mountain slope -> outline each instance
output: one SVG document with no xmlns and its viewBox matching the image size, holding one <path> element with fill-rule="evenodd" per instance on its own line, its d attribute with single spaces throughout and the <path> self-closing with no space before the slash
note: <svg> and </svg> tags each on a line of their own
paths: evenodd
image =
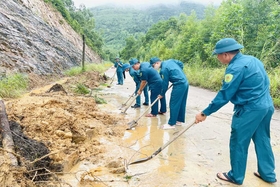
<svg viewBox="0 0 280 187">
<path fill-rule="evenodd" d="M 105 43 L 108 47 L 114 49 L 118 50 L 125 46 L 125 39 L 130 35 L 138 36 L 141 33 L 145 33 L 148 29 L 152 25 L 156 23 L 161 20 L 166 20 L 173 16 L 178 16 L 183 13 L 190 15 L 191 11 L 195 11 L 198 17 L 203 19 L 205 6 L 201 4 L 182 2 L 178 5 L 159 5 L 155 6 L 145 9 L 138 9 L 126 7 L 106 6 L 102 6 L 91 8 L 93 14 L 96 22 L 96 29 L 102 33 Z"/>
<path fill-rule="evenodd" d="M 48 4 L 47 4 L 42 0 L 25 0 L 19 1 L 7 0 L 5 1 L 0 1 L 0 47 L 1 69 L 9 73 L 21 72 L 41 74 L 44 75 L 56 73 L 57 74 L 61 74 L 66 69 L 80 64 L 82 57 L 82 43 L 81 36 L 74 32 L 72 28 L 64 21 L 63 17 Z M 86 60 L 89 62 L 101 62 L 99 55 L 93 51 L 87 49 L 86 56 Z"/>
</svg>

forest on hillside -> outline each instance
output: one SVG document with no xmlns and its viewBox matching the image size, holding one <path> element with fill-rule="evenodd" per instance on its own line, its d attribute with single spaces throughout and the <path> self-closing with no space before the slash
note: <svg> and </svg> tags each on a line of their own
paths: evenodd
<svg viewBox="0 0 280 187">
<path fill-rule="evenodd" d="M 126 43 L 125 39 L 131 36 L 138 38 L 144 35 L 151 26 L 159 21 L 168 19 L 173 16 L 177 17 L 182 13 L 190 15 L 192 10 L 193 11 L 197 12 L 198 18 L 203 18 L 205 6 L 201 4 L 191 3 L 182 1 L 179 5 L 170 6 L 162 5 L 157 5 L 144 9 L 137 9 L 130 7 L 124 7 L 100 6 L 88 9 L 83 5 L 75 8 L 73 0 L 44 0 L 45 2 L 50 3 L 53 7 L 59 11 L 71 27 L 78 33 L 85 36 L 87 45 L 93 50 L 97 52 L 106 60 L 112 60 L 124 47 Z"/>
<path fill-rule="evenodd" d="M 204 12 L 205 6 L 201 4 L 185 2 L 183 0 L 180 4 L 176 5 L 164 5 L 164 4 L 152 6 L 145 9 L 138 9 L 130 7 L 103 6 L 94 7 L 90 9 L 93 14 L 95 21 L 96 30 L 101 34 L 105 45 L 107 49 L 114 53 L 118 53 L 125 45 L 125 39 L 130 36 L 138 38 L 145 34 L 150 27 L 154 24 L 158 22 L 163 20 L 167 20 L 172 17 L 178 17 L 182 13 L 190 15 L 192 11 L 196 12 L 198 18 L 201 19 L 204 17 Z"/>
<path fill-rule="evenodd" d="M 75 6 L 73 1 L 71 0 L 44 0 L 44 2 L 49 3 L 58 11 L 59 11 L 64 18 L 67 22 L 76 32 L 82 36 L 83 35 L 85 36 L 86 44 L 93 50 L 97 52 L 100 56 L 104 56 L 103 49 L 103 41 L 102 37 L 95 29 L 95 20 L 92 13 L 91 13 L 89 9 L 84 6 L 76 7 Z M 61 24 L 63 24 L 63 21 L 61 21 Z"/>
<path fill-rule="evenodd" d="M 211 54 L 217 41 L 227 37 L 234 38 L 240 43 L 244 45 L 243 54 L 253 55 L 258 58 L 263 62 L 271 80 L 271 92 L 276 106 L 280 106 L 280 80 L 279 76 L 280 72 L 280 6 L 279 1 L 275 0 L 255 1 L 257 0 L 227 0 L 222 3 L 218 9 L 209 5 L 205 11 L 205 18 L 199 19 L 195 11 L 190 15 L 181 14 L 179 18 L 173 17 L 165 21 L 160 21 L 152 26 L 142 38 L 136 38 L 131 36 L 126 39 L 126 47 L 120 52 L 121 56 L 125 61 L 133 57 L 137 58 L 141 61 L 149 61 L 150 57 L 157 56 L 163 60 L 172 58 L 180 60 L 186 65 L 191 84 L 215 90 L 219 89 L 223 76 L 221 73 L 224 66 Z M 215 77 L 215 72 L 219 73 L 219 77 Z"/>
<path fill-rule="evenodd" d="M 152 8 L 143 15 L 133 10 L 127 12 L 117 8 L 113 11 L 107 11 L 104 7 L 93 11 L 82 6 L 78 8 L 74 7 L 72 0 L 44 0 L 51 2 L 62 14 L 70 24 L 78 33 L 86 35 L 87 41 L 92 48 L 97 50 L 105 60 L 113 60 L 118 53 L 124 62 L 133 57 L 137 58 L 141 61 L 147 61 L 153 56 L 159 56 L 162 60 L 173 58 L 183 61 L 187 66 L 188 74 L 192 74 L 196 79 L 190 81 L 191 84 L 216 90 L 218 89 L 222 78 L 220 74 L 213 78 L 216 74 L 212 72 L 221 72 L 219 69 L 224 67 L 211 54 L 216 43 L 219 39 L 227 37 L 232 37 L 245 46 L 241 53 L 255 56 L 263 62 L 269 74 L 271 81 L 271 91 L 275 104 L 280 107 L 280 68 L 279 64 L 280 58 L 280 6 L 278 0 L 224 0 L 218 8 L 211 5 L 204 7 L 201 6 L 189 8 L 187 14 L 177 8 L 177 16 L 170 16 L 174 13 L 167 14 L 168 10 L 163 7 L 156 8 Z M 108 16 L 102 20 L 95 11 L 105 12 Z M 209 81 L 207 75 L 211 76 L 211 84 L 202 84 Z M 118 42 L 124 38 L 126 43 Z M 111 44 L 105 47 L 105 43 Z M 205 73 L 200 73 L 202 69 Z M 117 17 L 115 13 L 119 14 Z M 109 18 L 113 20 L 108 21 Z"/>
<path fill-rule="evenodd" d="M 208 6 L 205 12 L 205 18 L 200 19 L 194 11 L 188 16 L 182 13 L 178 18 L 173 17 L 165 21 L 160 21 L 152 26 L 145 35 L 138 39 L 132 36 L 126 38 L 126 46 L 121 52 L 122 59 L 128 59 L 132 57 L 137 57 L 143 60 L 147 60 L 152 56 L 158 56 L 163 59 L 174 58 L 179 59 L 186 63 L 201 63 L 209 67 L 219 67 L 220 65 L 216 59 L 212 58 L 211 53 L 215 44 L 219 39 L 227 37 L 232 37 L 245 46 L 243 52 L 255 56 L 263 61 L 268 69 L 279 67 L 280 53 L 280 6 L 278 1 L 274 0 L 259 1 L 247 0 L 228 0 L 223 2 L 219 8 Z"/>
</svg>

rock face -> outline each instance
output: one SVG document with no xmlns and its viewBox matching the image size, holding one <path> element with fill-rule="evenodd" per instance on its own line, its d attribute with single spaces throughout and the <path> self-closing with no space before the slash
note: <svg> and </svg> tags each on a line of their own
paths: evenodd
<svg viewBox="0 0 280 187">
<path fill-rule="evenodd" d="M 14 73 L 18 72 L 23 73 L 29 73 L 33 72 L 40 75 L 60 74 L 65 70 L 71 67 L 80 65 L 82 60 L 82 37 L 77 34 L 67 23 L 63 18 L 60 13 L 54 10 L 51 5 L 47 4 L 42 0 L 24 0 L 20 1 L 16 0 L 0 0 L 0 73 Z M 86 47 L 86 55 L 85 62 L 100 63 L 101 59 L 98 54 Z"/>
</svg>

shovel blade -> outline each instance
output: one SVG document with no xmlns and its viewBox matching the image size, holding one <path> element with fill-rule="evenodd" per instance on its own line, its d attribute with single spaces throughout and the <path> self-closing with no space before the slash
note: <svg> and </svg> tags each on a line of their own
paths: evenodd
<svg viewBox="0 0 280 187">
<path fill-rule="evenodd" d="M 134 120 L 130 122 L 127 124 L 131 126 L 138 123 Z"/>
<path fill-rule="evenodd" d="M 130 130 L 134 127 L 137 126 L 137 122 L 134 120 L 128 123 L 129 127 L 125 130 Z"/>
<path fill-rule="evenodd" d="M 130 163 L 128 165 L 136 164 L 140 163 L 145 162 L 153 158 L 153 156 L 148 156 L 150 157 L 143 158 Z"/>
<path fill-rule="evenodd" d="M 122 110 L 124 106 L 125 108 L 126 104 L 122 104 L 122 106 L 120 106 L 119 110 Z"/>
</svg>

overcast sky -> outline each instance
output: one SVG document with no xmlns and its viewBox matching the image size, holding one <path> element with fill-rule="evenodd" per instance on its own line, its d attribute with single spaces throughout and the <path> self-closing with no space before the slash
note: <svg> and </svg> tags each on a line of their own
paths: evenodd
<svg viewBox="0 0 280 187">
<path fill-rule="evenodd" d="M 111 3 L 122 6 L 123 5 L 132 5 L 136 7 L 139 6 L 151 5 L 160 4 L 177 4 L 183 0 L 72 0 L 77 8 L 81 4 L 82 4 L 89 8 L 97 6 Z M 188 0 L 188 2 L 193 2 L 205 4 L 205 5 L 213 3 L 213 4 L 218 5 L 223 1 L 221 0 Z"/>
</svg>

